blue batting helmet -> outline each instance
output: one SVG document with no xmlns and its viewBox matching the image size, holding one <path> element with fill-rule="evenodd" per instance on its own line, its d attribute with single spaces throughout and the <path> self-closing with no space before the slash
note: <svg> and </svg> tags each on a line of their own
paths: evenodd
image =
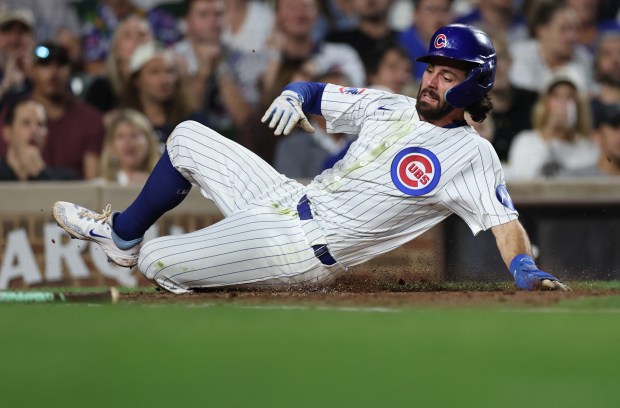
<svg viewBox="0 0 620 408">
<path fill-rule="evenodd" d="M 423 62 L 428 62 L 435 57 L 440 57 L 472 63 L 473 67 L 462 82 L 446 92 L 445 99 L 451 105 L 458 108 L 464 108 L 479 100 L 492 89 L 494 83 L 496 66 L 496 53 L 493 45 L 487 34 L 475 27 L 462 24 L 452 24 L 443 27 L 436 31 L 431 40 L 428 54 L 417 58 L 416 61 Z"/>
</svg>

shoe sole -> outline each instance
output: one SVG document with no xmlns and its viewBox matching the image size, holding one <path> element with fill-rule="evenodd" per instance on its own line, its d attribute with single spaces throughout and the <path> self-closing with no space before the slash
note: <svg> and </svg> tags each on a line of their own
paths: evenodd
<svg viewBox="0 0 620 408">
<path fill-rule="evenodd" d="M 121 256 L 113 251 L 107 248 L 96 240 L 90 237 L 79 234 L 75 232 L 68 226 L 64 224 L 61 217 L 57 211 L 56 205 L 53 208 L 53 215 L 56 221 L 58 226 L 68 233 L 72 239 L 77 239 L 94 242 L 99 245 L 104 252 L 108 257 L 108 261 L 116 264 L 123 267 L 131 268 L 137 264 L 137 260 L 131 259 L 126 259 L 126 257 Z"/>
</svg>

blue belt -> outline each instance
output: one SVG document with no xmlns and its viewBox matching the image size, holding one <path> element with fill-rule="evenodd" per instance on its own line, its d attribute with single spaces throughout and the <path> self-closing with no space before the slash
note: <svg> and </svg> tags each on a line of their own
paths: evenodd
<svg viewBox="0 0 620 408">
<path fill-rule="evenodd" d="M 315 256 L 319 259 L 322 264 L 327 265 L 332 265 L 336 263 L 335 259 L 331 255 L 326 244 L 321 245 L 313 245 L 312 248 L 314 251 Z M 301 198 L 297 206 L 298 215 L 301 220 L 306 220 L 313 219 L 309 201 L 306 195 L 301 197 Z"/>
</svg>

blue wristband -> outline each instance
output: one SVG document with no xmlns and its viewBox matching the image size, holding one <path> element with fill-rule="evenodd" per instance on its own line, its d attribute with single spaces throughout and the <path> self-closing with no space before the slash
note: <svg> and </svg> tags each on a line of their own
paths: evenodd
<svg viewBox="0 0 620 408">
<path fill-rule="evenodd" d="M 538 270 L 538 269 L 533 259 L 529 255 L 525 254 L 520 254 L 515 256 L 512 260 L 510 264 L 510 273 L 516 281 L 519 272 L 532 271 Z"/>
<path fill-rule="evenodd" d="M 285 86 L 283 90 L 289 90 L 295 92 L 301 96 L 302 108 L 304 112 L 308 112 L 314 114 L 321 115 L 321 105 L 323 92 L 326 86 L 324 83 L 310 82 L 295 82 Z"/>
</svg>

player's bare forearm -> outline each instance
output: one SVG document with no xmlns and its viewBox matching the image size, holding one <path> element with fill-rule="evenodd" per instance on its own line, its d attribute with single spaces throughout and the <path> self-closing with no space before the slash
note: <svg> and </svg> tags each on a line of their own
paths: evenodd
<svg viewBox="0 0 620 408">
<path fill-rule="evenodd" d="M 564 284 L 557 278 L 550 274 L 539 270 L 532 258 L 532 253 L 529 238 L 525 230 L 518 220 L 514 220 L 507 223 L 496 226 L 492 228 L 493 233 L 495 236 L 497 245 L 503 259 L 518 288 L 528 290 L 540 289 L 551 290 L 570 290 L 570 288 Z"/>
<path fill-rule="evenodd" d="M 531 256 L 532 254 L 529 238 L 526 231 L 518 220 L 514 220 L 507 223 L 495 226 L 492 229 L 499 250 L 503 260 L 509 269 L 510 264 L 514 257 L 519 254 L 526 254 Z"/>
</svg>

